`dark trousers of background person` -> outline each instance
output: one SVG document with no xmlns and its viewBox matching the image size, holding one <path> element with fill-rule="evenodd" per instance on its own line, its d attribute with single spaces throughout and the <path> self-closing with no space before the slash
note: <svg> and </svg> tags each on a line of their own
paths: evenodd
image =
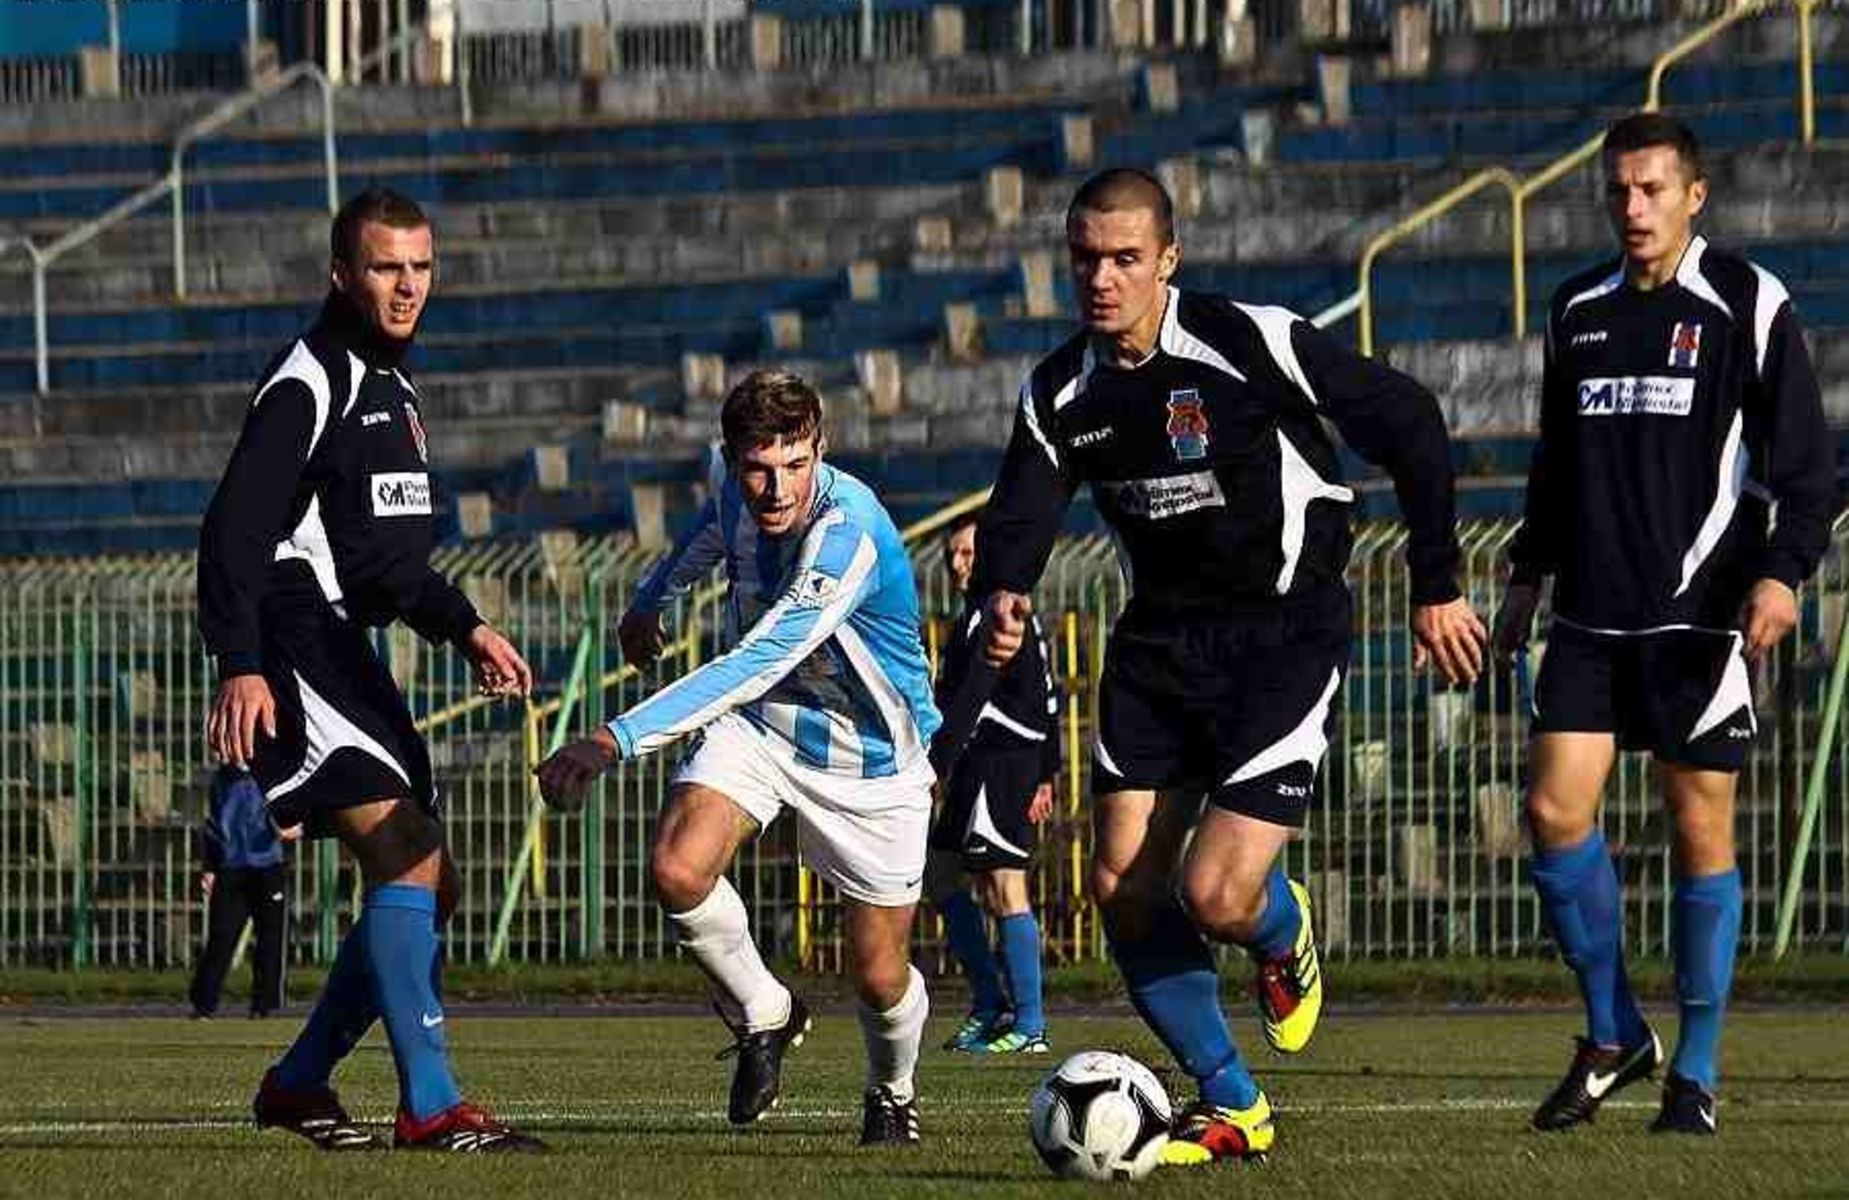
<svg viewBox="0 0 1849 1200">
<path fill-rule="evenodd" d="M 253 922 L 251 1013 L 264 1015 L 282 1006 L 288 883 L 284 865 L 261 868 L 218 872 L 208 902 L 208 938 L 197 963 L 189 994 L 194 1011 L 210 1015 L 218 1009 L 222 987 L 246 920 Z"/>
</svg>

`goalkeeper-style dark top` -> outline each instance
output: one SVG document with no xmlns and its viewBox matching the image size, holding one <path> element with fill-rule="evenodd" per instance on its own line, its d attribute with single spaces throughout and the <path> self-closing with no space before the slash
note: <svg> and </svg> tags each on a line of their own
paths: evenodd
<svg viewBox="0 0 1849 1200">
<path fill-rule="evenodd" d="M 260 671 L 260 622 L 276 605 L 319 601 L 360 624 L 383 625 L 401 618 L 432 642 L 460 640 L 480 622 L 466 596 L 427 564 L 433 541 L 433 507 L 424 428 L 416 392 L 399 367 L 405 347 L 373 335 L 344 296 L 330 292 L 318 323 L 274 359 L 254 394 L 241 434 L 203 521 L 198 567 L 199 630 L 223 677 Z"/>
<path fill-rule="evenodd" d="M 1620 259 L 1576 275 L 1557 290 L 1548 316 L 1540 436 L 1532 461 L 1525 520 L 1510 550 L 1516 582 L 1555 575 L 1554 612 L 1574 624 L 1597 630 L 1637 633 L 1672 625 L 1731 630 L 1751 584 L 1768 577 L 1797 587 L 1819 564 L 1837 507 L 1833 454 L 1817 384 L 1787 290 L 1763 268 L 1695 237 L 1670 283 L 1646 293 L 1626 284 Z"/>
<path fill-rule="evenodd" d="M 1156 346 L 1145 361 L 1124 369 L 1099 360 L 1082 331 L 1043 359 L 1029 374 L 995 491 L 979 527 L 974 596 L 1030 590 L 1042 571 L 1076 487 L 1089 482 L 1100 513 L 1115 533 L 1132 590 L 1131 612 L 1196 616 L 1342 586 L 1349 556 L 1351 491 L 1341 483 L 1335 449 L 1321 422 L 1327 418 L 1355 451 L 1390 474 L 1411 535 L 1408 554 L 1414 603 L 1431 604 L 1457 598 L 1453 484 L 1446 430 L 1434 396 L 1412 379 L 1344 348 L 1288 309 L 1242 305 L 1218 296 L 1170 288 Z"/>
</svg>

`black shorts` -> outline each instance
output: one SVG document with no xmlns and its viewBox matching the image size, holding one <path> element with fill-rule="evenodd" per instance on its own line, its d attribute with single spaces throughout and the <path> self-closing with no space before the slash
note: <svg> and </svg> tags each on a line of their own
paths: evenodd
<svg viewBox="0 0 1849 1200">
<path fill-rule="evenodd" d="M 367 628 L 342 618 L 323 602 L 291 601 L 265 605 L 262 624 L 262 671 L 277 704 L 277 738 L 259 736 L 252 773 L 264 791 L 272 818 L 280 828 L 303 822 L 308 836 L 330 836 L 325 813 L 371 801 L 409 798 L 434 815 L 437 804 L 428 751 L 393 677 L 373 648 Z"/>
<path fill-rule="evenodd" d="M 1534 693 L 1534 732 L 1611 732 L 1622 749 L 1648 751 L 1662 760 L 1695 768 L 1733 772 L 1741 771 L 1757 728 L 1750 680 L 1738 632 L 1686 628 L 1620 636 L 1597 633 L 1557 620 L 1552 624 Z"/>
<path fill-rule="evenodd" d="M 985 751 L 979 743 L 971 746 L 960 758 L 944 788 L 944 799 L 930 835 L 931 848 L 960 855 L 964 870 L 974 872 L 1002 869 L 1024 869 L 1030 865 L 1036 840 L 1034 826 L 1028 821 L 1028 810 L 1034 794 L 1042 780 L 1044 760 L 1040 748 Z"/>
<path fill-rule="evenodd" d="M 1289 827 L 1302 826 L 1332 729 L 1340 683 L 1350 653 L 1350 609 L 1346 591 L 1291 598 L 1242 612 L 1188 620 L 1142 617 L 1132 607 L 1112 633 L 1100 688 L 1098 730 L 1093 762 L 1093 793 L 1175 789 L 1203 792 L 1218 807 Z"/>
</svg>

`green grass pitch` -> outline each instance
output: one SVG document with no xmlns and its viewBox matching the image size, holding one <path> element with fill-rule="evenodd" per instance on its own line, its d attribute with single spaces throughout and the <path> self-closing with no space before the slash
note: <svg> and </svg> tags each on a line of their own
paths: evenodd
<svg viewBox="0 0 1849 1200">
<path fill-rule="evenodd" d="M 784 1106 L 752 1130 L 731 1131 L 722 1119 L 730 1065 L 712 1059 L 726 1039 L 713 1018 L 690 1015 L 501 1015 L 455 1014 L 451 1036 L 466 1092 L 551 1140 L 555 1153 L 538 1159 L 474 1159 L 405 1154 L 325 1156 L 287 1134 L 248 1127 L 246 1103 L 258 1074 L 295 1029 L 295 1018 L 267 1021 L 0 1015 L 0 1196 L 379 1196 L 500 1197 L 843 1198 L 1082 1194 L 1088 1185 L 1051 1180 L 1032 1153 L 1023 1127 L 1027 1094 L 1052 1060 L 980 1059 L 926 1049 L 921 1075 L 926 1143 L 921 1149 L 862 1151 L 855 1146 L 862 1047 L 852 1013 L 835 1004 L 787 1065 Z M 1576 1018 L 1563 1012 L 1330 1013 L 1307 1054 L 1285 1061 L 1260 1053 L 1255 1066 L 1281 1115 L 1278 1151 L 1267 1165 L 1162 1172 L 1139 1187 L 1150 1196 L 1551 1198 L 1849 1196 L 1849 1046 L 1840 1017 L 1816 1008 L 1736 1012 L 1730 1021 L 1719 1140 L 1653 1138 L 1644 1131 L 1657 1100 L 1653 1085 L 1638 1085 L 1607 1106 L 1596 1126 L 1561 1136 L 1527 1132 L 1527 1113 L 1566 1065 Z M 1056 1011 L 1052 1031 L 1058 1053 L 1093 1047 L 1125 1050 L 1172 1074 L 1153 1039 L 1119 1009 L 1096 1015 Z M 395 1093 L 389 1057 L 375 1032 L 338 1078 L 350 1107 L 366 1120 L 387 1121 Z M 1238 1030 L 1248 1048 L 1257 1039 L 1253 1020 L 1239 1013 Z M 949 1032 L 942 1014 L 931 1025 L 931 1048 Z"/>
</svg>

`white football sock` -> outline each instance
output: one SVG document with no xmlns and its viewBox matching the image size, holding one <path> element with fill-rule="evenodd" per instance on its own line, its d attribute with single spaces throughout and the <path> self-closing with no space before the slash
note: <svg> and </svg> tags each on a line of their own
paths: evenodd
<svg viewBox="0 0 1849 1200">
<path fill-rule="evenodd" d="M 790 1017 L 791 993 L 766 967 L 750 933 L 747 911 L 740 897 L 727 878 L 722 875 L 707 898 L 687 912 L 667 914 L 678 931 L 680 945 L 687 950 L 713 983 L 722 1012 L 731 1023 L 749 1032 L 780 1026 Z"/>
<path fill-rule="evenodd" d="M 901 1102 L 913 1099 L 914 1077 L 929 1007 L 924 978 L 915 966 L 908 965 L 908 986 L 901 1000 L 886 1012 L 876 1012 L 863 1001 L 857 1006 L 868 1058 L 868 1087 L 885 1085 Z"/>
</svg>

